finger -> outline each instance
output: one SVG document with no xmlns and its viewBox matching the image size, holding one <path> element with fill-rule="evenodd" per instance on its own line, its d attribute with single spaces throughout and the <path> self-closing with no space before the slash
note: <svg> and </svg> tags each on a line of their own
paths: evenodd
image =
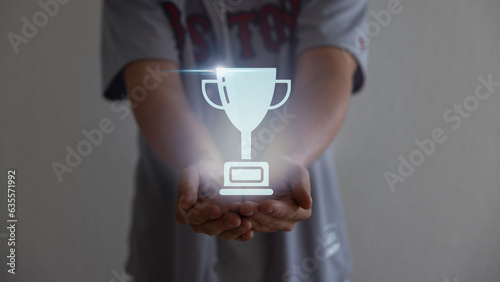
<svg viewBox="0 0 500 282">
<path fill-rule="evenodd" d="M 179 212 L 182 216 L 184 220 L 185 224 L 192 225 L 200 225 L 208 221 L 201 216 L 201 211 L 197 209 L 193 208 L 186 212 L 179 208 Z"/>
<path fill-rule="evenodd" d="M 238 214 L 234 213 L 226 213 L 222 218 L 210 221 L 207 222 L 201 225 L 198 225 L 203 233 L 210 235 L 218 235 L 224 231 L 236 228 L 240 226 L 241 220 Z"/>
<path fill-rule="evenodd" d="M 202 218 L 208 221 L 208 220 L 212 220 L 220 218 L 223 215 L 221 209 L 218 205 L 211 204 L 206 206 L 201 210 L 201 214 Z"/>
<path fill-rule="evenodd" d="M 239 208 L 239 212 L 241 215 L 249 217 L 255 214 L 255 212 L 259 210 L 259 204 L 249 201 L 244 201 Z"/>
<path fill-rule="evenodd" d="M 239 227 L 229 230 L 221 232 L 218 236 L 223 239 L 226 240 L 230 240 L 235 239 L 251 230 L 252 226 L 250 220 L 245 218 L 243 218 Z"/>
<path fill-rule="evenodd" d="M 253 230 L 256 232 L 258 232 L 273 233 L 275 232 L 279 229 L 268 227 L 269 226 L 264 226 L 260 225 L 262 226 L 258 226 L 252 229 Z"/>
<path fill-rule="evenodd" d="M 206 204 L 200 205 L 196 204 L 193 208 L 190 209 L 186 212 L 179 208 L 177 209 L 179 214 L 183 217 L 183 223 L 191 225 L 201 225 L 209 221 L 220 218 L 222 214 L 221 208 L 217 205 L 208 203 L 204 203 Z"/>
<path fill-rule="evenodd" d="M 193 167 L 188 167 L 182 171 L 179 181 L 177 192 L 178 205 L 182 210 L 186 211 L 196 204 L 197 200 L 197 196 L 199 184 L 199 175 L 197 170 Z"/>
<path fill-rule="evenodd" d="M 252 224 L 252 229 L 259 232 L 275 232 L 280 226 L 281 222 L 284 222 L 284 220 L 279 219 L 272 216 L 267 215 L 260 212 L 257 212 L 256 214 L 251 217 L 250 217 Z"/>
<path fill-rule="evenodd" d="M 302 167 L 298 167 L 292 171 L 295 171 L 289 175 L 290 185 L 293 193 L 294 199 L 300 207 L 306 209 L 310 209 L 312 205 L 310 178 L 309 173 L 306 168 Z"/>
<path fill-rule="evenodd" d="M 275 232 L 279 230 L 286 231 L 292 231 L 297 221 L 283 220 L 278 220 L 275 218 L 260 214 L 256 216 L 249 218 L 252 224 L 252 230 L 259 232 L 264 232 L 271 233 Z M 262 225 L 261 222 L 265 224 L 266 225 Z"/>
<path fill-rule="evenodd" d="M 270 214 L 274 212 L 274 205 L 277 201 L 272 199 L 268 199 L 268 200 L 263 201 L 259 207 L 259 211 L 265 214 Z"/>
<path fill-rule="evenodd" d="M 229 211 L 234 212 L 238 212 L 241 205 L 241 203 L 239 202 L 234 202 L 232 203 L 231 203 L 229 207 Z"/>
<path fill-rule="evenodd" d="M 178 206 L 176 206 L 175 209 L 175 218 L 179 223 L 186 224 L 184 217 L 183 217 L 181 212 Z"/>
<path fill-rule="evenodd" d="M 284 231 L 292 231 L 298 221 L 288 220 L 281 220 L 261 214 L 254 217 L 252 221 L 252 230 L 259 232 L 273 233 L 279 230 Z"/>
<path fill-rule="evenodd" d="M 288 200 L 276 200 L 270 199 L 265 201 L 260 205 L 259 210 L 262 214 L 267 216 L 272 217 L 283 220 L 287 220 L 293 218 L 295 214 L 300 207 L 293 203 Z"/>
<path fill-rule="evenodd" d="M 251 220 L 252 225 L 252 229 L 259 232 L 274 232 L 279 225 L 281 220 L 282 221 L 286 221 L 285 220 L 277 218 L 271 215 L 262 213 L 260 210 L 257 210 L 254 215 L 253 215 L 247 218 Z"/>
<path fill-rule="evenodd" d="M 277 231 L 282 231 L 289 232 L 293 230 L 296 224 L 296 222 L 290 221 L 282 221 L 274 227 L 260 226 L 252 230 L 259 232 L 273 233 Z"/>
<path fill-rule="evenodd" d="M 235 240 L 240 241 L 247 241 L 253 238 L 254 236 L 254 231 L 252 230 L 250 230 L 245 233 L 237 237 Z"/>
<path fill-rule="evenodd" d="M 286 220 L 299 221 L 304 220 L 310 217 L 311 213 L 311 209 L 304 209 L 298 206 L 293 202 L 289 200 L 274 200 L 270 199 L 265 201 L 260 205 L 259 210 L 262 213 L 268 216 L 276 218 L 282 220 Z"/>
<path fill-rule="evenodd" d="M 275 232 L 279 230 L 284 231 L 292 231 L 298 221 L 288 220 L 281 220 L 261 214 L 254 217 L 252 221 L 252 230 L 259 232 L 264 232 L 271 233 Z"/>
<path fill-rule="evenodd" d="M 196 211 L 195 209 L 191 208 L 186 211 L 180 207 L 179 203 L 177 203 L 175 207 L 175 214 L 176 218 L 180 223 L 187 224 L 191 224 L 191 218 L 193 215 L 193 210 Z"/>
</svg>

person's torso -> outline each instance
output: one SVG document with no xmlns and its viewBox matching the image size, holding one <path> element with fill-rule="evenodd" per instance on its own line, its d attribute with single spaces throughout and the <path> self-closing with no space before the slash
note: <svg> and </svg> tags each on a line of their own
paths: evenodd
<svg viewBox="0 0 500 282">
<path fill-rule="evenodd" d="M 216 67 L 237 68 L 276 68 L 276 79 L 292 79 L 295 65 L 294 49 L 295 45 L 294 29 L 299 11 L 299 0 L 260 0 L 256 1 L 240 0 L 210 0 L 206 1 L 163 1 L 161 6 L 175 33 L 181 64 L 180 68 L 190 72 L 182 72 L 187 95 L 195 111 L 209 129 L 215 142 L 227 158 L 239 157 L 241 144 L 240 133 L 231 122 L 223 111 L 215 109 L 206 102 L 202 94 L 202 79 L 214 79 Z M 293 115 L 285 111 L 286 102 L 282 107 L 269 111 L 252 134 L 252 154 L 257 159 L 277 133 L 293 119 Z M 288 87 L 284 84 L 276 83 L 272 95 L 272 104 L 277 104 L 283 99 Z M 208 98 L 216 104 L 221 105 L 221 94 L 216 84 L 208 84 L 206 88 Z M 233 92 L 228 95 L 238 95 Z"/>
</svg>

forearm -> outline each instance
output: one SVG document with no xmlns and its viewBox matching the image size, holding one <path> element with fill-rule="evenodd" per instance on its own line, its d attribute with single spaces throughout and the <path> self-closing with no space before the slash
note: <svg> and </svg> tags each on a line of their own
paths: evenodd
<svg viewBox="0 0 500 282">
<path fill-rule="evenodd" d="M 355 60 L 348 54 L 341 50 L 327 47 L 323 50 L 316 50 L 308 51 L 299 58 L 293 89 L 288 106 L 287 112 L 296 116 L 277 137 L 271 144 L 266 152 L 266 158 L 281 157 L 288 157 L 306 167 L 316 160 L 334 139 L 342 124 L 346 115 L 352 89 L 352 76 L 356 66 Z"/>
<path fill-rule="evenodd" d="M 147 76 L 146 67 L 150 66 L 154 70 L 159 63 L 162 70 L 176 70 L 177 66 L 170 62 L 154 60 L 133 62 L 124 71 L 124 77 L 126 82 L 128 95 L 133 107 L 134 116 L 141 132 L 154 151 L 164 160 L 175 167 L 182 169 L 196 161 L 203 158 L 212 159 L 220 159 L 221 157 L 207 129 L 192 110 L 186 97 L 184 91 L 179 73 L 170 72 L 157 87 L 147 91 L 145 96 L 137 97 L 131 94 L 133 88 L 144 83 L 144 77 Z"/>
</svg>

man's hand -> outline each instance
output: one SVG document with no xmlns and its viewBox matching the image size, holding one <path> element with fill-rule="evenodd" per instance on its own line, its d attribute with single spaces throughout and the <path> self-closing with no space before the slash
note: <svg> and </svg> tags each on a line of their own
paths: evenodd
<svg viewBox="0 0 500 282">
<path fill-rule="evenodd" d="M 292 91 L 288 103 L 288 111 L 297 117 L 286 126 L 282 132 L 276 134 L 272 143 L 266 149 L 264 160 L 269 160 L 271 171 L 275 176 L 271 180 L 271 186 L 275 193 L 271 199 L 248 198 L 239 208 L 239 213 L 249 218 L 252 222 L 252 228 L 257 231 L 272 232 L 279 230 L 291 231 L 296 223 L 310 217 L 312 202 L 309 175 L 306 168 L 318 158 L 330 144 L 336 135 L 346 115 L 352 88 L 352 78 L 357 67 L 357 63 L 353 56 L 341 49 L 327 46 L 309 49 L 301 53 L 298 59 Z M 278 160 L 274 164 L 272 160 Z"/>
<path fill-rule="evenodd" d="M 307 219 L 311 214 L 312 201 L 310 196 L 311 190 L 308 173 L 305 168 L 317 159 L 331 142 L 337 133 L 346 115 L 352 87 L 352 78 L 357 65 L 355 59 L 346 51 L 333 47 L 322 47 L 305 50 L 299 57 L 294 81 L 293 92 L 289 100 L 289 111 L 298 117 L 277 135 L 267 149 L 267 155 L 286 156 L 291 159 L 281 158 L 282 169 L 278 171 L 272 163 L 271 173 L 275 172 L 279 176 L 271 179 L 275 194 L 271 199 L 247 198 L 248 202 L 232 204 L 222 201 L 217 189 L 211 189 L 205 183 L 213 183 L 209 171 L 214 168 L 196 161 L 200 159 L 218 159 L 219 154 L 217 148 L 204 124 L 192 110 L 184 92 L 182 81 L 179 73 L 173 72 L 155 88 L 148 91 L 144 97 L 134 97 L 133 92 L 134 87 L 149 79 L 147 68 L 166 70 L 177 70 L 178 66 L 172 62 L 148 60 L 134 62 L 125 68 L 124 75 L 130 100 L 137 105 L 134 109 L 134 115 L 144 137 L 159 156 L 168 163 L 180 169 L 187 168 L 182 172 L 176 208 L 176 218 L 181 222 L 191 225 L 195 231 L 219 236 L 223 238 L 245 240 L 253 235 L 253 230 L 271 232 L 278 230 L 292 230 L 298 221 Z M 245 216 L 240 217 L 237 212 Z"/>
<path fill-rule="evenodd" d="M 190 225 L 195 232 L 211 235 L 217 235 L 222 238 L 228 240 L 233 239 L 244 241 L 251 239 L 253 236 L 252 226 L 250 220 L 245 218 L 241 218 L 234 207 L 241 204 L 241 197 L 224 197 L 219 194 L 220 187 L 222 187 L 221 178 L 222 174 L 222 163 L 217 161 L 207 160 L 200 160 L 182 171 L 179 183 L 175 213 L 177 221 L 184 224 Z"/>
<path fill-rule="evenodd" d="M 127 88 L 128 96 L 133 106 L 134 115 L 142 134 L 156 153 L 165 161 L 171 165 L 183 171 L 181 176 L 176 207 L 176 219 L 180 222 L 192 226 L 195 231 L 217 236 L 226 239 L 248 240 L 253 236 L 250 221 L 246 219 L 242 220 L 236 212 L 229 212 L 228 203 L 220 201 L 221 197 L 218 192 L 220 186 L 215 173 L 222 170 L 221 162 L 211 161 L 221 159 L 220 154 L 207 129 L 200 119 L 192 110 L 184 91 L 182 80 L 175 63 L 161 60 L 139 60 L 131 63 L 125 68 L 123 73 Z M 147 85 L 145 95 L 138 95 L 133 90 L 138 86 Z M 155 84 L 150 72 L 154 72 L 162 79 Z"/>
<path fill-rule="evenodd" d="M 291 231 L 297 222 L 305 220 L 311 216 L 312 201 L 309 174 L 306 168 L 295 162 L 290 159 L 282 158 L 271 163 L 274 171 L 271 181 L 271 186 L 274 191 L 272 198 L 268 199 L 262 199 L 257 197 L 247 198 L 245 202 L 239 206 L 239 213 L 251 220 L 253 230 L 260 232 L 274 232 L 278 230 Z"/>
</svg>

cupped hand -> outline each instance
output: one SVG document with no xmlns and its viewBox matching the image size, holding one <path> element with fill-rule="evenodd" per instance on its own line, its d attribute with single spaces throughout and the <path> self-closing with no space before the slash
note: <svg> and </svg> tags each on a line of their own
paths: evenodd
<svg viewBox="0 0 500 282">
<path fill-rule="evenodd" d="M 305 220 L 311 216 L 312 210 L 311 186 L 309 174 L 306 168 L 290 159 L 286 158 L 281 158 L 271 163 L 271 187 L 274 191 L 273 196 L 260 196 L 246 197 L 244 202 L 239 206 L 238 211 L 240 214 L 248 218 L 251 222 L 252 230 L 260 232 L 290 231 L 293 230 L 297 222 Z"/>
<path fill-rule="evenodd" d="M 241 204 L 241 197 L 236 197 L 220 196 L 219 191 L 222 186 L 222 162 L 211 160 L 200 160 L 189 166 L 181 172 L 177 194 L 177 200 L 175 210 L 175 216 L 177 221 L 191 226 L 195 232 L 211 235 L 217 235 L 222 238 L 228 240 L 235 239 L 241 241 L 250 240 L 253 236 L 251 221 L 245 218 L 241 218 L 238 212 L 238 208 Z"/>
</svg>

